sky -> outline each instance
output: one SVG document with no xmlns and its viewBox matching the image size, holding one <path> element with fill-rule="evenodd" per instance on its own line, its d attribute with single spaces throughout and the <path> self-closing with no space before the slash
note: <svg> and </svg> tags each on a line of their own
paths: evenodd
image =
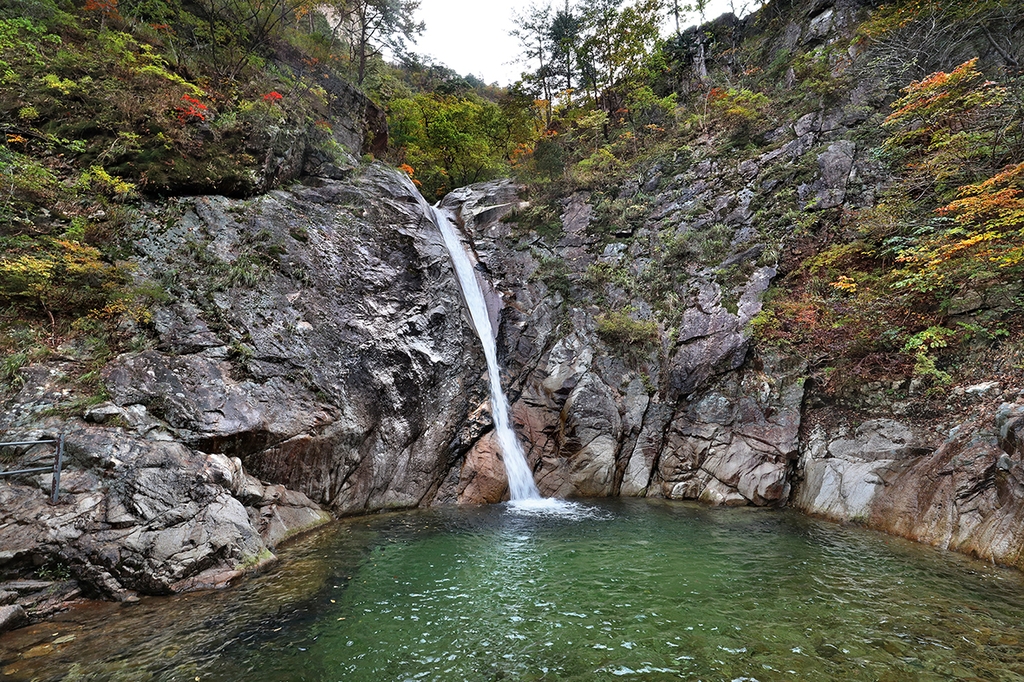
<svg viewBox="0 0 1024 682">
<path fill-rule="evenodd" d="M 527 66 L 515 62 L 519 52 L 518 41 L 509 35 L 514 12 L 524 13 L 532 0 L 422 0 L 416 17 L 425 23 L 426 29 L 411 49 L 418 54 L 430 56 L 463 75 L 474 75 L 486 82 L 505 86 L 515 81 Z M 711 0 L 705 15 L 709 20 L 729 10 L 729 0 Z M 539 5 L 545 0 L 535 0 Z"/>
</svg>

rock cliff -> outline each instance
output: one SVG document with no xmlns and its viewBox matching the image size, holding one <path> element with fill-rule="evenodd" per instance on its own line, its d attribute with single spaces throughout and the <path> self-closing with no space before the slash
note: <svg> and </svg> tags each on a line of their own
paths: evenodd
<svg viewBox="0 0 1024 682">
<path fill-rule="evenodd" d="M 653 496 L 729 505 L 793 505 L 809 513 L 843 521 L 856 521 L 877 529 L 1006 564 L 1021 566 L 1022 538 L 1017 520 L 1024 511 L 1024 474 L 1020 462 L 1020 431 L 1024 424 L 1024 390 L 991 382 L 953 390 L 942 419 L 914 414 L 915 397 L 905 384 L 861 386 L 855 406 L 828 397 L 806 381 L 806 361 L 776 351 L 751 349 L 745 326 L 761 307 L 758 298 L 775 272 L 771 266 L 752 267 L 731 291 L 723 291 L 711 268 L 696 271 L 686 290 L 692 298 L 681 301 L 680 329 L 662 346 L 625 352 L 600 334 L 600 307 L 574 307 L 545 283 L 544 264 L 556 257 L 568 264 L 572 281 L 584 281 L 587 271 L 616 250 L 574 236 L 588 233 L 574 222 L 587 213 L 576 196 L 565 199 L 564 235 L 552 249 L 537 234 L 513 235 L 514 222 L 498 220 L 521 205 L 511 183 L 494 183 L 456 191 L 444 201 L 474 238 L 480 260 L 505 298 L 500 337 L 505 349 L 517 426 L 527 441 L 536 479 L 544 494 L 564 496 Z M 491 485 L 460 485 L 460 501 L 495 502 L 505 493 L 491 443 L 482 439 L 466 454 L 460 468 L 463 481 L 489 480 Z M 638 230 L 634 243 L 648 244 L 656 224 Z M 754 248 L 740 242 L 724 261 Z M 736 303 L 730 312 L 722 301 L 730 294 Z M 728 202 L 710 199 L 706 203 L 728 209 Z M 645 303 L 634 299 L 634 311 Z"/>
<path fill-rule="evenodd" d="M 911 30 L 869 53 L 856 46 L 829 62 L 829 78 L 849 80 L 850 88 L 807 104 L 756 144 L 711 138 L 631 169 L 610 186 L 590 184 L 557 198 L 530 196 L 507 182 L 464 188 L 443 200 L 471 236 L 482 267 L 504 299 L 500 333 L 516 417 L 542 492 L 567 496 L 643 495 L 734 505 L 794 505 L 807 512 L 871 527 L 1021 568 L 1024 536 L 1018 531 L 1024 485 L 1018 434 L 1024 395 L 1020 377 L 1019 345 L 1010 344 L 1009 357 L 988 358 L 985 343 L 976 344 L 974 382 L 929 386 L 920 375 L 828 387 L 814 355 L 750 341 L 765 293 L 782 270 L 794 271 L 829 238 L 828 231 L 855 235 L 854 217 L 877 205 L 894 179 L 877 154 L 883 121 L 897 92 L 893 79 L 921 76 L 978 55 L 1011 71 L 1017 60 L 998 46 L 1020 27 L 981 19 L 954 41 L 945 25 L 924 36 Z M 867 8 L 853 1 L 800 3 L 772 8 L 784 29 L 761 38 L 772 55 L 805 46 L 843 46 L 855 34 Z M 498 501 L 504 492 L 493 446 L 483 438 L 464 455 L 456 495 L 463 501 Z M 999 300 L 1020 295 L 1019 284 L 985 290 L 962 290 L 948 307 L 944 324 L 968 328 L 1007 314 Z M 727 17 L 687 34 L 694 78 L 707 73 L 701 42 L 712 36 L 721 46 L 751 39 L 754 22 Z M 547 214 L 530 203 L 547 200 Z M 918 50 L 898 41 L 920 41 Z"/>
<path fill-rule="evenodd" d="M 452 452 L 482 428 L 466 415 L 483 400 L 482 358 L 471 330 L 463 322 L 460 293 L 439 233 L 426 217 L 426 204 L 405 175 L 378 165 L 352 166 L 248 201 L 203 196 L 152 206 L 134 249 L 139 279 L 161 281 L 170 295 L 154 312 L 149 342 L 101 368 L 109 400 L 63 416 L 53 410 L 76 395 L 63 374 L 75 348 L 59 349 L 65 356 L 25 369 L 22 389 L 6 404 L 0 429 L 19 440 L 66 434 L 67 454 L 59 504 L 48 506 L 49 475 L 29 475 L 0 483 L 0 571 L 12 576 L 41 565 L 55 577 L 77 579 L 86 593 L 125 599 L 136 593 L 161 593 L 224 583 L 245 570 L 272 558 L 271 548 L 287 536 L 336 516 L 428 503 L 443 488 Z M 4 468 L 11 469 L 49 455 L 51 445 L 8 451 Z M 46 605 L 30 595 L 21 600 L 38 614 Z"/>
<path fill-rule="evenodd" d="M 25 370 L 25 384 L 3 412 L 3 429 L 18 438 L 47 437 L 65 431 L 69 448 L 61 501 L 50 508 L 45 493 L 49 475 L 18 479 L 0 486 L 3 572 L 43 565 L 59 582 L 9 583 L 35 617 L 57 607 L 53 584 L 64 585 L 63 598 L 83 593 L 130 599 L 135 593 L 159 593 L 227 583 L 239 573 L 272 558 L 272 547 L 290 534 L 344 514 L 439 503 L 496 502 L 508 494 L 489 419 L 479 344 L 464 316 L 457 281 L 422 199 L 403 174 L 375 165 L 335 169 L 334 178 L 309 177 L 303 183 L 247 201 L 204 196 L 155 207 L 136 245 L 138 276 L 165 282 L 171 297 L 154 311 L 152 342 L 102 368 L 109 399 L 68 417 L 53 414 L 69 395 L 59 358 Z M 974 411 L 961 424 L 908 417 L 913 401 L 905 385 L 864 387 L 864 402 L 858 409 L 828 402 L 806 381 L 806 361 L 772 350 L 752 349 L 747 328 L 777 267 L 763 259 L 752 214 L 722 178 L 756 178 L 753 172 L 700 162 L 668 179 L 661 173 L 648 218 L 629 233 L 598 235 L 586 194 L 564 199 L 563 232 L 553 240 L 517 227 L 514 212 L 523 208 L 518 186 L 504 181 L 460 189 L 442 203 L 457 218 L 491 287 L 516 425 L 543 493 L 562 496 L 655 496 L 716 504 L 794 505 L 808 512 L 866 525 L 1009 564 L 1020 565 L 1024 471 L 1020 464 L 1024 403 L 1012 387 L 978 385 L 961 392 L 958 405 Z M 734 231 L 718 262 L 677 264 L 686 275 L 675 280 L 676 328 L 649 337 L 622 340 L 597 302 L 628 302 L 626 326 L 650 318 L 651 302 L 628 292 L 619 276 L 601 277 L 607 263 L 638 277 L 666 249 L 660 241 L 701 221 L 722 220 Z M 26 463 L 45 454 L 43 446 L 21 450 L 11 463 Z M 723 278 L 723 262 L 739 267 Z"/>
</svg>

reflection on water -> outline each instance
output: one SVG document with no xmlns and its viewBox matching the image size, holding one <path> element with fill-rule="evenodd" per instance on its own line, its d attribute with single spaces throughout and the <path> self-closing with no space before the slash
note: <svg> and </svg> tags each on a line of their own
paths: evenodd
<svg viewBox="0 0 1024 682">
<path fill-rule="evenodd" d="M 869 532 L 807 519 L 796 514 L 742 509 L 711 509 L 662 501 L 621 500 L 577 505 L 559 512 L 501 506 L 394 514 L 341 522 L 286 549 L 274 570 L 226 591 L 145 600 L 133 606 L 91 605 L 51 622 L 0 637 L 0 680 L 176 680 L 280 682 L 355 680 L 766 680 L 1024 680 L 1024 582 L 1021 575 Z"/>
</svg>

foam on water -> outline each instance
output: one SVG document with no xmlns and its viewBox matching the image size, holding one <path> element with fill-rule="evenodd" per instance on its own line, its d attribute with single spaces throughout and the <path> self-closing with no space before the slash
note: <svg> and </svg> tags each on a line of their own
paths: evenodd
<svg viewBox="0 0 1024 682">
<path fill-rule="evenodd" d="M 506 513 L 525 516 L 560 518 L 574 521 L 586 519 L 603 519 L 610 518 L 610 513 L 590 505 L 553 498 L 539 498 L 512 500 L 506 503 Z"/>
</svg>

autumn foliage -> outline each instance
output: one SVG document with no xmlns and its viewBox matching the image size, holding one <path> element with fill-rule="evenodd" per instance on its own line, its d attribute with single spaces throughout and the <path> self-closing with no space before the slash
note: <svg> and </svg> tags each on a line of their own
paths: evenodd
<svg viewBox="0 0 1024 682">
<path fill-rule="evenodd" d="M 87 0 L 82 8 L 84 11 L 98 14 L 102 21 L 120 19 L 118 8 L 118 0 Z"/>
<path fill-rule="evenodd" d="M 195 121 L 201 122 L 206 120 L 208 107 L 197 99 L 188 95 L 183 95 L 182 100 L 183 104 L 177 106 L 176 109 L 179 122 L 184 123 Z"/>
<path fill-rule="evenodd" d="M 1024 182 L 1024 165 L 1019 158 L 1021 151 L 1006 143 L 1012 139 L 1008 129 L 1017 124 L 1012 113 L 1003 107 L 1009 94 L 1006 88 L 986 78 L 978 69 L 975 58 L 948 72 L 938 72 L 908 86 L 883 125 L 893 130 L 884 147 L 906 164 L 901 184 L 903 192 L 932 188 L 921 197 L 933 202 L 934 228 L 903 242 L 903 248 L 895 251 L 897 285 L 925 292 L 950 293 L 1009 276 L 1021 262 L 1024 237 L 1024 200 L 1021 196 Z"/>
<path fill-rule="evenodd" d="M 65 239 L 47 239 L 32 253 L 11 253 L 0 259 L 0 301 L 33 305 L 51 313 L 80 313 L 103 307 L 114 297 L 121 293 L 121 289 L 127 280 L 127 273 L 123 268 L 106 262 L 98 248 Z"/>
<path fill-rule="evenodd" d="M 1021 113 L 1007 104 L 1020 94 L 984 76 L 973 58 L 949 72 L 936 72 L 905 87 L 882 125 L 889 134 L 879 150 L 897 174 L 894 182 L 876 205 L 850 217 L 860 229 L 856 241 L 832 245 L 810 260 L 790 279 L 787 300 L 768 307 L 755 324 L 760 339 L 804 348 L 810 356 L 826 355 L 829 363 L 838 368 L 824 383 L 913 372 L 938 384 L 952 380 L 940 364 L 941 355 L 955 353 L 959 343 L 982 334 L 994 338 L 1003 328 L 998 316 L 1019 316 L 1022 311 L 1013 305 L 989 312 L 989 326 L 952 319 L 950 311 L 960 310 L 965 297 L 980 300 L 996 291 L 1012 291 L 1024 277 L 1024 141 L 1020 140 Z"/>
<path fill-rule="evenodd" d="M 984 166 L 995 151 L 993 144 L 1000 135 L 999 125 L 1000 107 L 1006 100 L 1007 90 L 984 76 L 977 68 L 977 59 L 972 59 L 949 72 L 937 72 L 904 88 L 902 97 L 893 103 L 893 111 L 882 124 L 891 132 L 882 149 L 896 165 L 902 165 L 907 173 L 903 181 L 919 188 L 933 186 L 941 193 L 950 191 L 967 181 L 977 179 L 971 175 Z"/>
<path fill-rule="evenodd" d="M 1008 167 L 985 181 L 961 187 L 958 192 L 959 198 L 938 209 L 939 215 L 952 216 L 962 233 L 958 234 L 960 238 L 938 254 L 938 258 L 948 259 L 954 254 L 977 246 L 973 257 L 985 260 L 1000 268 L 1010 268 L 1020 265 L 1024 259 L 1024 162 Z"/>
</svg>

